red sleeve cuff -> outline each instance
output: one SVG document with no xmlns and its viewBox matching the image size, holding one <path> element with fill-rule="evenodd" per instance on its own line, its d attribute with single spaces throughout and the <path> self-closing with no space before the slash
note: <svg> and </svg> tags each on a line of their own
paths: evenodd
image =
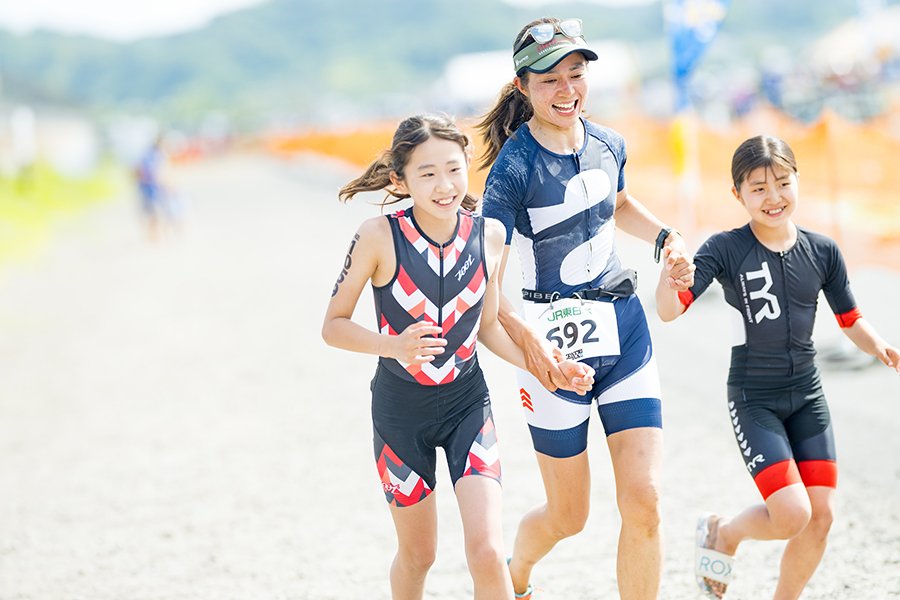
<svg viewBox="0 0 900 600">
<path fill-rule="evenodd" d="M 695 298 L 693 294 L 690 290 L 678 292 L 678 297 L 680 301 L 684 306 L 686 311 L 693 302 Z"/>
<path fill-rule="evenodd" d="M 852 310 L 842 314 L 836 314 L 835 316 L 841 328 L 849 328 L 858 320 L 862 317 L 860 310 L 856 307 Z"/>
</svg>

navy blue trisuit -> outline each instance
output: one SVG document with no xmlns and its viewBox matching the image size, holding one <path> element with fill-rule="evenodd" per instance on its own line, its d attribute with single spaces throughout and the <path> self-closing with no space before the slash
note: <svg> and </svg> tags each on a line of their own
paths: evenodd
<svg viewBox="0 0 900 600">
<path fill-rule="evenodd" d="M 656 364 L 644 311 L 634 290 L 617 296 L 590 294 L 623 278 L 627 273 L 616 252 L 614 215 L 618 191 L 625 189 L 625 139 L 614 130 L 582 119 L 586 137 L 583 146 L 572 154 L 556 154 L 539 145 L 526 122 L 504 144 L 488 175 L 483 201 L 483 215 L 499 220 L 507 229 L 507 246 L 515 240 L 521 264 L 525 290 L 554 301 L 545 303 L 524 298 L 521 316 L 532 326 L 561 349 L 567 358 L 579 359 L 596 370 L 593 391 L 585 396 L 563 391 L 549 392 L 529 372 L 517 369 L 519 393 L 536 452 L 558 458 L 577 456 L 587 448 L 588 423 L 593 404 L 597 406 L 607 436 L 640 426 L 662 428 L 660 391 Z"/>
</svg>

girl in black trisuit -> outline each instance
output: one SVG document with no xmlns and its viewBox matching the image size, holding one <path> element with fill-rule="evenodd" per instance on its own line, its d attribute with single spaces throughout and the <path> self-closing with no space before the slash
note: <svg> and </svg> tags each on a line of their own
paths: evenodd
<svg viewBox="0 0 900 600">
<path fill-rule="evenodd" d="M 663 270 L 656 293 L 658 314 L 665 322 L 679 317 L 715 278 L 723 287 L 726 302 L 733 310 L 733 343 L 728 384 L 728 403 L 735 435 L 746 465 L 766 503 L 753 505 L 732 517 L 705 515 L 699 518 L 695 567 L 698 584 L 705 595 L 713 599 L 722 598 L 730 581 L 735 551 L 742 540 L 790 540 L 783 553 L 775 600 L 798 599 L 823 556 L 833 518 L 837 470 L 833 431 L 820 379 L 811 338 L 818 296 L 821 289 L 842 330 L 859 348 L 900 372 L 900 351 L 883 340 L 862 316 L 851 293 L 842 254 L 833 239 L 792 223 L 791 217 L 800 196 L 796 160 L 787 143 L 773 136 L 758 136 L 744 142 L 735 152 L 732 163 L 733 193 L 752 219 L 746 226 L 709 237 L 694 257 L 694 285 L 686 292 L 672 292 Z"/>
</svg>

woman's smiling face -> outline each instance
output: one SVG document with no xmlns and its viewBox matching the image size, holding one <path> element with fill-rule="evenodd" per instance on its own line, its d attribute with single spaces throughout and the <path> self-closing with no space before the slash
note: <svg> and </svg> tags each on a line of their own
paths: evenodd
<svg viewBox="0 0 900 600">
<path fill-rule="evenodd" d="M 517 77 L 515 81 L 517 86 L 529 99 L 533 108 L 535 118 L 543 125 L 548 125 L 563 129 L 571 128 L 578 123 L 589 91 L 587 62 L 581 53 L 573 52 L 549 71 L 539 74 L 530 72 L 527 78 L 527 88 L 522 83 L 522 79 Z"/>
</svg>

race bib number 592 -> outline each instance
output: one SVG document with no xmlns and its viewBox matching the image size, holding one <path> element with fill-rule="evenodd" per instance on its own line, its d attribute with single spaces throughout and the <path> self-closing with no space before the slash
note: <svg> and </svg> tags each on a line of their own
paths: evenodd
<svg viewBox="0 0 900 600">
<path fill-rule="evenodd" d="M 620 355 L 620 349 L 615 309 L 612 303 L 567 298 L 554 301 L 550 305 L 526 303 L 522 307 L 527 322 L 537 329 L 540 334 L 561 350 L 566 359 L 575 360 L 594 357 Z"/>
</svg>

